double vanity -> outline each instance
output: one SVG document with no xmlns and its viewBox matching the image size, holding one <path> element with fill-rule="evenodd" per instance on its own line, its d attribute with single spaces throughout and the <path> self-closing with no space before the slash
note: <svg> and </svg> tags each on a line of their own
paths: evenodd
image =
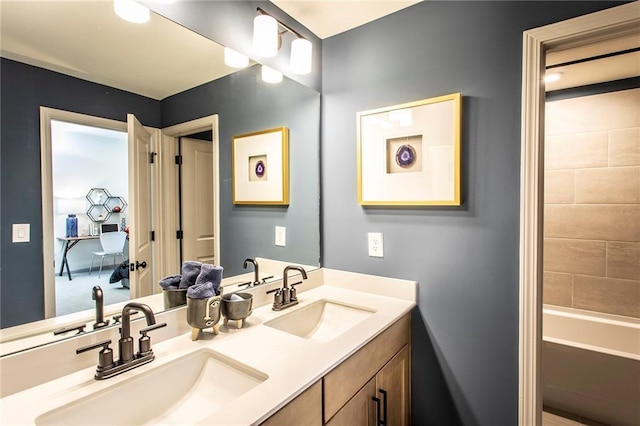
<svg viewBox="0 0 640 426">
<path fill-rule="evenodd" d="M 217 335 L 205 331 L 193 342 L 186 318 L 185 306 L 156 315 L 157 322 L 166 322 L 167 326 L 152 332 L 153 361 L 105 380 L 95 380 L 98 351 L 76 354 L 75 349 L 107 339 L 117 339 L 118 331 L 114 328 L 59 342 L 0 358 L 4 385 L 14 386 L 11 380 L 21 380 L 16 375 L 6 378 L 4 368 L 11 366 L 44 379 L 29 378 L 30 385 L 0 399 L 1 424 L 77 425 L 102 424 L 135 425 L 145 424 L 272 425 L 294 425 L 409 424 L 410 390 L 410 313 L 416 303 L 417 286 L 415 282 L 320 268 L 307 273 L 308 278 L 296 287 L 298 304 L 279 310 L 274 309 L 274 293 L 284 286 L 281 279 L 250 288 L 227 286 L 224 294 L 236 291 L 253 294 L 253 312 L 239 329 L 235 322 L 220 327 Z M 147 325 L 143 318 L 131 322 L 131 335 L 136 335 Z M 51 379 L 37 371 L 55 367 L 63 373 Z M 299 281 L 300 275 L 290 270 L 289 283 Z"/>
</svg>

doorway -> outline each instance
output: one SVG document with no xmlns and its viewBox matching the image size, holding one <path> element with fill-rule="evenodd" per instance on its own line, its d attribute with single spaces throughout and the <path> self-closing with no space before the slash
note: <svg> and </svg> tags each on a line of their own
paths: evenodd
<svg viewBox="0 0 640 426">
<path fill-rule="evenodd" d="M 126 132 L 56 120 L 51 120 L 52 184 L 54 204 L 53 225 L 56 272 L 55 285 L 55 311 L 57 316 L 93 309 L 92 290 L 96 285 L 102 288 L 105 305 L 129 300 L 129 285 L 121 279 L 113 278 L 119 264 L 128 258 L 126 231 L 128 188 L 128 141 Z"/>
<path fill-rule="evenodd" d="M 161 245 L 160 254 L 164 259 L 160 262 L 156 262 L 158 276 L 166 276 L 181 273 L 181 260 L 197 260 L 218 265 L 220 261 L 219 196 L 219 169 L 218 165 L 219 149 L 218 116 L 212 115 L 162 129 L 162 142 L 158 154 L 162 174 L 158 177 L 162 192 L 157 194 L 162 211 L 161 232 L 157 243 Z M 187 173 L 183 170 L 181 179 L 176 163 L 185 161 L 191 164 Z M 207 135 L 205 142 L 200 135 Z M 177 159 L 181 153 L 183 158 Z"/>
<path fill-rule="evenodd" d="M 68 268 L 76 268 L 69 263 L 69 259 L 63 259 L 64 250 L 58 237 L 66 237 L 66 228 L 63 235 L 60 225 L 56 230 L 54 219 L 64 220 L 66 226 L 66 215 L 72 210 L 79 210 L 76 214 L 86 215 L 90 208 L 92 203 L 101 204 L 92 210 L 90 214 L 95 214 L 95 219 L 106 219 L 104 204 L 108 202 L 106 192 L 100 192 L 100 199 L 95 198 L 93 202 L 86 199 L 93 186 L 74 189 L 74 185 L 64 185 L 73 189 L 67 193 L 62 187 L 58 197 L 54 197 L 54 172 L 53 133 L 56 126 L 51 124 L 56 122 L 71 125 L 83 126 L 88 129 L 105 129 L 112 132 L 127 134 L 127 124 L 122 122 L 49 108 L 41 107 L 40 112 L 41 138 L 41 171 L 42 193 L 43 246 L 44 278 L 43 276 L 45 318 L 50 318 L 56 316 L 56 290 L 55 275 L 67 271 L 67 280 L 71 274 Z M 92 221 L 87 217 L 82 221 L 78 221 L 78 234 L 85 232 L 89 234 L 96 233 L 94 226 L 99 226 L 99 222 Z M 79 254 L 80 244 L 94 244 L 99 252 L 100 244 L 96 245 L 97 241 L 76 241 L 73 245 L 77 245 L 75 254 Z M 86 300 L 91 301 L 92 293 L 85 294 Z M 56 257 L 56 243 L 58 243 L 58 257 Z M 66 260 L 64 270 L 61 263 Z M 125 167 L 118 170 L 127 170 L 125 161 Z M 57 213 L 64 214 L 61 219 Z M 67 256 L 71 253 L 67 247 Z"/>
<path fill-rule="evenodd" d="M 519 425 L 541 425 L 542 412 L 541 360 L 542 340 L 542 261 L 544 170 L 543 163 L 544 95 L 541 84 L 543 76 L 546 51 L 584 45 L 636 32 L 640 21 L 640 9 L 632 3 L 524 32 L 523 63 L 523 100 L 521 182 L 520 282 L 519 407 Z"/>
</svg>

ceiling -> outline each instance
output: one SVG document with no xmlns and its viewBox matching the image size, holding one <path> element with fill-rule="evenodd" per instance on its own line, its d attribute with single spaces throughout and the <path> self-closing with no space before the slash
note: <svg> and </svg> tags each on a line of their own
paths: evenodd
<svg viewBox="0 0 640 426">
<path fill-rule="evenodd" d="M 144 25 L 131 24 L 114 15 L 112 1 L 0 0 L 0 49 L 3 57 L 142 95 L 158 100 L 236 71 L 225 66 L 223 60 L 223 47 L 156 14 L 152 14 L 150 21 Z"/>
<path fill-rule="evenodd" d="M 0 50 L 4 57 L 160 100 L 193 87 L 235 72 L 223 64 L 223 47 L 158 15 L 152 14 L 150 22 L 144 25 L 131 24 L 120 19 L 113 13 L 111 0 L 88 1 L 72 0 L 0 0 Z M 271 0 L 279 7 L 321 38 L 326 38 L 354 28 L 419 2 L 421 0 Z M 634 52 L 627 55 L 576 64 L 556 68 L 564 74 L 560 81 L 547 84 L 547 89 L 552 90 L 640 75 L 640 52 Z M 594 56 L 607 52 L 640 47 L 640 36 L 636 34 L 620 39 L 548 54 L 548 64 L 555 65 Z"/>
<path fill-rule="evenodd" d="M 111 0 L 86 1 L 70 0 L 0 0 L 0 50 L 3 57 L 160 100 L 172 95 L 237 71 L 223 64 L 223 47 L 152 12 L 150 21 L 143 25 L 131 24 L 115 16 Z M 312 31 L 327 37 L 365 23 L 412 4 L 417 1 L 378 0 L 354 1 L 335 0 L 327 1 L 286 1 L 275 2 L 278 6 L 289 11 Z"/>
<path fill-rule="evenodd" d="M 417 3 L 423 0 L 270 0 L 277 6 L 320 38 L 324 39 L 362 25 Z"/>
</svg>

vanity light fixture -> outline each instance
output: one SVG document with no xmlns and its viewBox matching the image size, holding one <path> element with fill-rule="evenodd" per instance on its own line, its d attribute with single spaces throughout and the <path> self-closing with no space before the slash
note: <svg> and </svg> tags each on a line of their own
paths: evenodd
<svg viewBox="0 0 640 426">
<path fill-rule="evenodd" d="M 312 56 L 312 43 L 304 38 L 297 38 L 292 42 L 291 47 L 290 67 L 291 71 L 297 74 L 308 74 L 311 72 Z"/>
<path fill-rule="evenodd" d="M 282 73 L 267 66 L 262 65 L 261 71 L 262 79 L 265 83 L 280 83 L 283 79 L 283 75 Z"/>
<path fill-rule="evenodd" d="M 246 56 L 232 49 L 225 47 L 224 50 L 224 61 L 227 66 L 234 68 L 243 68 L 249 65 L 249 58 Z"/>
<path fill-rule="evenodd" d="M 129 22 L 136 23 L 144 23 L 149 21 L 150 17 L 150 13 L 149 9 L 132 0 L 114 0 L 114 12 L 121 18 Z"/>
<path fill-rule="evenodd" d="M 254 21 L 253 46 L 256 55 L 263 57 L 275 57 L 279 48 L 279 42 L 278 21 L 269 15 L 262 14 L 255 17 Z"/>
<path fill-rule="evenodd" d="M 258 6 L 257 10 L 259 14 L 254 20 L 253 47 L 256 55 L 264 57 L 272 57 L 276 56 L 282 42 L 282 35 L 288 32 L 292 34 L 296 37 L 291 44 L 290 69 L 293 73 L 300 74 L 307 74 L 311 72 L 312 62 L 312 43 L 306 39 L 299 33 L 276 19 L 260 8 Z M 284 31 L 279 31 L 281 27 Z"/>
</svg>

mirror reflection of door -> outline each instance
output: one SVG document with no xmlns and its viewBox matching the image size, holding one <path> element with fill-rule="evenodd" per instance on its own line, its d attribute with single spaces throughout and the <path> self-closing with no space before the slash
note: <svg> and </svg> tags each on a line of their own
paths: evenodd
<svg viewBox="0 0 640 426">
<path fill-rule="evenodd" d="M 128 114 L 127 119 L 129 154 L 130 159 L 129 164 L 129 191 L 131 195 L 130 212 L 132 218 L 129 236 L 130 246 L 129 256 L 130 268 L 130 282 L 132 299 L 153 294 L 152 243 L 153 239 L 152 232 L 152 164 L 151 159 L 152 147 L 151 135 L 136 118 L 133 114 Z"/>
<path fill-rule="evenodd" d="M 127 227 L 129 192 L 128 161 L 128 144 L 126 132 L 70 122 L 51 120 L 51 141 L 54 251 L 55 255 L 55 310 L 57 315 L 64 315 L 93 308 L 92 288 L 98 284 L 103 291 L 105 304 L 129 300 L 129 287 L 125 278 L 110 284 L 115 271 L 128 256 L 128 244 L 124 235 L 117 233 Z M 113 231 L 101 242 L 101 232 Z M 86 197 L 94 188 L 101 188 L 92 192 L 91 201 Z M 112 244 L 107 237 L 115 237 Z"/>
<path fill-rule="evenodd" d="M 179 147 L 182 158 L 180 173 L 181 187 L 180 191 L 181 205 L 181 218 L 183 235 L 182 246 L 182 260 L 195 260 L 205 263 L 216 264 L 214 225 L 214 190 L 213 155 L 213 145 L 211 141 L 211 136 L 207 136 L 205 131 L 205 140 L 184 137 L 180 139 Z"/>
</svg>

